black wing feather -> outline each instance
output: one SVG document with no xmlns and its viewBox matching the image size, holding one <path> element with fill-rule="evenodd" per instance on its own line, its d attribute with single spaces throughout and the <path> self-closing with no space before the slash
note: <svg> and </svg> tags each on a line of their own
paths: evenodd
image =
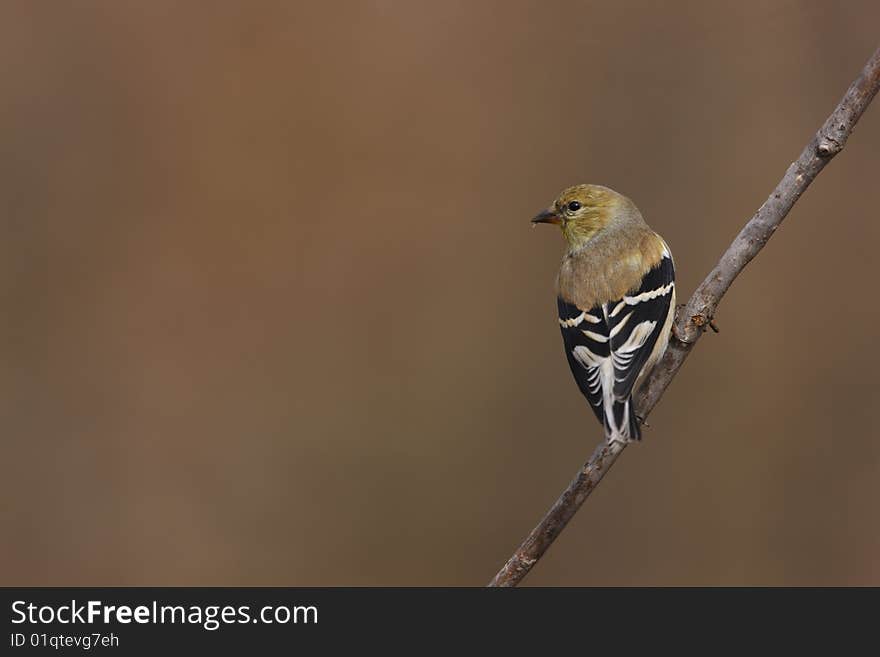
<svg viewBox="0 0 880 657">
<path fill-rule="evenodd" d="M 592 309 L 587 313 L 597 321 L 593 323 L 585 319 L 575 326 L 566 326 L 561 323 L 567 320 L 576 320 L 584 311 L 560 298 L 557 298 L 558 311 L 565 351 L 570 368 L 577 384 L 581 392 L 588 400 L 599 421 L 603 423 L 602 394 L 601 387 L 590 387 L 591 372 L 580 363 L 575 356 L 575 347 L 584 346 L 601 358 L 611 355 L 608 343 L 597 342 L 584 335 L 583 330 L 589 330 L 601 335 L 607 335 L 609 331 L 601 305 Z"/>
<path fill-rule="evenodd" d="M 628 403 L 636 381 L 655 347 L 668 314 L 672 297 L 670 285 L 675 281 L 672 259 L 666 256 L 644 276 L 638 288 L 629 292 L 623 299 L 595 306 L 587 311 L 561 298 L 557 299 L 560 324 L 567 359 L 575 381 L 599 420 L 608 428 L 611 419 L 618 428 L 623 425 L 625 413 L 629 413 L 630 436 L 637 439 L 641 436 L 632 405 Z M 612 408 L 613 418 L 604 417 L 603 392 L 597 367 L 591 367 L 587 361 L 594 356 L 596 360 L 606 359 L 615 354 L 615 377 Z M 654 322 L 654 326 L 641 345 L 626 353 L 622 352 L 635 329 L 645 322 Z M 652 298 L 640 299 L 639 295 L 656 293 Z M 585 359 L 585 352 L 577 347 L 584 347 L 588 352 Z M 655 292 L 666 289 L 664 294 Z"/>
<path fill-rule="evenodd" d="M 660 335 L 660 331 L 669 311 L 672 294 L 667 293 L 631 305 L 625 304 L 614 318 L 609 318 L 610 330 L 626 319 L 626 324 L 611 340 L 611 349 L 617 351 L 626 343 L 635 327 L 646 321 L 653 321 L 657 323 L 645 342 L 635 353 L 624 370 L 615 373 L 615 384 L 614 391 L 615 397 L 622 400 L 628 398 L 632 393 L 635 382 L 653 350 Z M 664 257 L 659 264 L 645 275 L 638 290 L 632 292 L 626 297 L 637 298 L 640 294 L 653 292 L 665 288 L 674 281 L 674 268 L 670 258 Z M 608 304 L 613 312 L 618 304 Z"/>
</svg>

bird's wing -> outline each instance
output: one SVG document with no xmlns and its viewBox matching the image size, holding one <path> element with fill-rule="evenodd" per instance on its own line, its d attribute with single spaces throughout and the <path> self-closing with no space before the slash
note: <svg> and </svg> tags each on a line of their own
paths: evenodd
<svg viewBox="0 0 880 657">
<path fill-rule="evenodd" d="M 674 288 L 674 270 L 671 258 L 665 253 L 659 263 L 644 276 L 639 286 L 619 300 L 595 306 L 587 311 L 558 297 L 559 322 L 569 365 L 580 390 L 589 401 L 598 419 L 607 426 L 622 427 L 625 419 L 616 415 L 631 413 L 628 402 L 639 375 L 648 363 L 658 355 L 658 340 L 663 340 L 659 345 L 665 347 L 669 328 L 667 320 L 673 310 Z M 634 427 L 632 431 L 637 438 L 638 428 Z"/>
<path fill-rule="evenodd" d="M 558 298 L 559 321 L 568 363 L 579 388 L 590 404 L 600 422 L 604 421 L 602 367 L 610 358 L 610 347 L 607 338 L 609 331 L 602 306 L 598 306 L 586 311 L 579 308 L 575 305 Z"/>
<path fill-rule="evenodd" d="M 639 375 L 653 354 L 659 338 L 664 348 L 669 335 L 662 335 L 670 329 L 666 320 L 674 309 L 674 270 L 671 258 L 666 256 L 644 276 L 638 289 L 626 295 L 621 300 L 606 305 L 610 330 L 610 339 L 614 370 L 614 396 L 621 400 L 629 397 Z"/>
</svg>

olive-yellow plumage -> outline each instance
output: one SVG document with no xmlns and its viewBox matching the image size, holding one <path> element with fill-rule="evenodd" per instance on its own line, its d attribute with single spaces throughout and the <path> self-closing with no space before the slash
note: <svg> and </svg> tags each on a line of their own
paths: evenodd
<svg viewBox="0 0 880 657">
<path fill-rule="evenodd" d="M 568 360 L 576 381 L 604 426 L 608 441 L 628 441 L 640 438 L 640 430 L 631 397 L 667 346 L 675 304 L 674 269 L 670 252 L 664 240 L 646 224 L 635 204 L 628 198 L 606 187 L 595 185 L 577 185 L 564 190 L 549 208 L 534 218 L 532 222 L 559 225 L 567 245 L 557 279 L 559 319 Z"/>
</svg>

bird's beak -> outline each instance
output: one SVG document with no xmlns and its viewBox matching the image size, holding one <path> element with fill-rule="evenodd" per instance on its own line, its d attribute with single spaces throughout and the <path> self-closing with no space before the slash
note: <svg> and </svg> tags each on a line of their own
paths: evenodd
<svg viewBox="0 0 880 657">
<path fill-rule="evenodd" d="M 538 214 L 531 220 L 533 224 L 544 223 L 558 225 L 562 223 L 561 218 L 554 209 L 548 209 Z"/>
</svg>

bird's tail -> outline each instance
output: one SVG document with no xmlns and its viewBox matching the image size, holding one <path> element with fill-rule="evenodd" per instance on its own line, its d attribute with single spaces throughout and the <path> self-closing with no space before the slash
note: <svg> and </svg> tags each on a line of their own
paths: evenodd
<svg viewBox="0 0 880 657">
<path fill-rule="evenodd" d="M 612 400 L 605 405 L 603 422 L 607 442 L 631 442 L 641 440 L 641 433 L 638 419 L 635 414 L 634 405 L 630 396 L 625 400 Z"/>
</svg>

